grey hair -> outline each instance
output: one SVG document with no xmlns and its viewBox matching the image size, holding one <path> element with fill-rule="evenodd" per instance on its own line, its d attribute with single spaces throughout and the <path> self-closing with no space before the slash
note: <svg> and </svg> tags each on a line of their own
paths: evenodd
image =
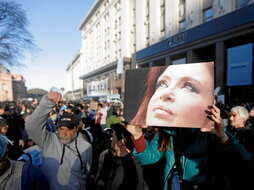
<svg viewBox="0 0 254 190">
<path fill-rule="evenodd" d="M 240 117 L 246 121 L 249 117 L 249 112 L 245 107 L 241 106 L 237 106 L 233 107 L 230 111 L 231 112 L 238 112 Z"/>
</svg>

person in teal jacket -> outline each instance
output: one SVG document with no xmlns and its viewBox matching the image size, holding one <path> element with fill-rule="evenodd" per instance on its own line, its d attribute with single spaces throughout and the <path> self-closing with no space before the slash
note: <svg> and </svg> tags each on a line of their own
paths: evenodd
<svg viewBox="0 0 254 190">
<path fill-rule="evenodd" d="M 234 137 L 227 133 L 221 135 L 201 131 L 200 129 L 190 128 L 186 129 L 180 128 L 169 128 L 159 129 L 160 131 L 153 139 L 150 143 L 145 140 L 142 134 L 142 128 L 139 126 L 128 125 L 127 130 L 132 133 L 135 146 L 133 154 L 143 165 L 153 164 L 160 160 L 163 156 L 165 158 L 164 183 L 164 190 L 180 190 L 203 189 L 208 190 L 217 189 L 221 189 L 225 190 L 230 189 L 238 189 L 239 185 L 243 187 L 249 185 L 254 186 L 249 179 L 253 176 L 251 155 L 238 143 Z M 223 125 L 222 122 L 217 124 L 217 129 L 221 128 L 221 134 L 223 134 Z"/>
<path fill-rule="evenodd" d="M 127 130 L 132 134 L 133 140 L 135 145 L 134 156 L 144 165 L 152 164 L 158 162 L 163 156 L 165 161 L 164 180 L 164 190 L 192 190 L 196 189 L 208 190 L 221 189 L 225 190 L 230 189 L 254 189 L 251 178 L 253 175 L 252 157 L 236 140 L 234 137 L 226 133 L 224 129 L 224 123 L 220 115 L 220 110 L 214 105 L 212 105 L 213 95 L 213 64 L 188 65 L 186 68 L 169 65 L 163 73 L 157 68 L 152 68 L 148 74 L 147 89 L 138 111 L 134 118 L 132 119 L 131 124 L 126 126 Z M 164 127 L 159 127 L 159 132 L 149 144 L 146 140 L 145 141 L 141 126 L 151 125 L 151 123 Z M 206 119 L 209 118 L 210 122 Z"/>
</svg>

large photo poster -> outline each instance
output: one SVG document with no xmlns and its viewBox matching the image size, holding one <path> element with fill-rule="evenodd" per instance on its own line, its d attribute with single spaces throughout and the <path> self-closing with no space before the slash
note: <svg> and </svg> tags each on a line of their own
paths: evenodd
<svg viewBox="0 0 254 190">
<path fill-rule="evenodd" d="M 126 71 L 125 94 L 125 108 L 124 112 L 126 121 L 134 125 L 160 126 L 163 127 L 180 127 L 203 128 L 210 128 L 214 123 L 209 119 L 209 115 L 207 111 L 209 106 L 213 105 L 214 99 L 213 91 L 214 91 L 214 62 L 203 62 L 201 63 L 193 63 L 177 65 L 173 65 L 162 67 L 154 67 L 143 69 L 130 70 Z"/>
</svg>

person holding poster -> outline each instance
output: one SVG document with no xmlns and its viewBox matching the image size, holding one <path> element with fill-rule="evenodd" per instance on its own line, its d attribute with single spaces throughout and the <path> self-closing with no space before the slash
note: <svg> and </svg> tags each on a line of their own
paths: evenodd
<svg viewBox="0 0 254 190">
<path fill-rule="evenodd" d="M 226 190 L 237 189 L 241 186 L 244 189 L 249 186 L 254 187 L 250 179 L 253 177 L 252 157 L 237 141 L 234 137 L 224 131 L 224 123 L 220 115 L 220 110 L 214 105 L 213 94 L 213 62 L 195 64 L 173 65 L 168 66 L 164 72 L 161 72 L 159 67 L 152 68 L 148 74 L 147 89 L 144 96 L 137 113 L 126 127 L 131 134 L 135 147 L 133 153 L 140 162 L 144 165 L 152 164 L 157 162 L 163 157 L 165 158 L 164 181 L 164 190 L 185 190 L 200 189 L 204 190 L 221 189 Z M 155 135 L 151 142 L 147 142 L 144 137 L 142 128 L 148 126 L 155 126 L 159 127 L 159 133 Z"/>
</svg>

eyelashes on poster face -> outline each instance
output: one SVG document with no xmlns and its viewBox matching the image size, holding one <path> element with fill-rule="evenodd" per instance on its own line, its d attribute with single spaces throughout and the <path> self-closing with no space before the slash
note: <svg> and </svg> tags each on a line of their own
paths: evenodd
<svg viewBox="0 0 254 190">
<path fill-rule="evenodd" d="M 167 80 L 159 80 L 156 85 L 156 89 L 161 88 L 167 88 L 168 86 L 167 82 L 165 81 Z"/>
<path fill-rule="evenodd" d="M 190 91 L 194 93 L 200 94 L 199 93 L 199 88 L 194 84 L 190 82 L 184 82 L 183 87 L 184 88 L 185 88 Z"/>
<path fill-rule="evenodd" d="M 186 82 L 182 82 L 181 86 L 180 84 L 181 89 L 185 89 L 189 91 L 194 93 L 199 94 L 199 92 L 200 92 L 198 87 L 194 84 L 192 82 L 184 81 Z M 163 88 L 167 88 L 169 85 L 167 81 L 163 79 L 161 80 L 159 80 L 156 85 L 156 89 Z"/>
</svg>

